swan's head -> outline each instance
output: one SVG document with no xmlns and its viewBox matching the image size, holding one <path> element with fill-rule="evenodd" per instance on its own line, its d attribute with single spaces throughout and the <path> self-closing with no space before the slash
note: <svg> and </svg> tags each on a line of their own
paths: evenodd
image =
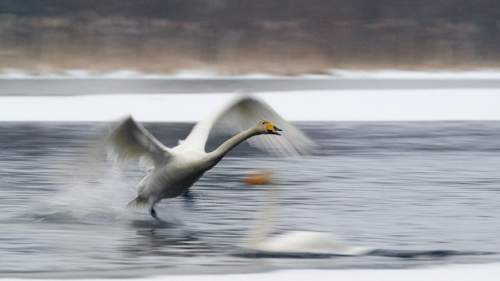
<svg viewBox="0 0 500 281">
<path fill-rule="evenodd" d="M 257 124 L 257 129 L 259 133 L 263 134 L 267 134 L 282 135 L 278 132 L 283 131 L 280 129 L 273 123 L 269 121 L 264 121 L 266 120 L 262 121 L 258 121 L 260 122 Z"/>
</svg>

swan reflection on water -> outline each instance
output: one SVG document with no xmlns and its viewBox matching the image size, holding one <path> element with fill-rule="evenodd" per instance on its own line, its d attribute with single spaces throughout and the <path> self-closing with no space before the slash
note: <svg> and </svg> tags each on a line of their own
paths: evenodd
<svg viewBox="0 0 500 281">
<path fill-rule="evenodd" d="M 185 226 L 178 222 L 157 221 L 145 220 L 135 220 L 130 223 L 130 227 L 136 231 L 132 238 L 128 237 L 121 249 L 122 251 L 132 255 L 143 256 L 180 256 L 184 257 L 195 256 L 202 254 L 205 255 L 213 250 L 204 240 L 197 237 L 201 234 L 188 230 Z"/>
</svg>

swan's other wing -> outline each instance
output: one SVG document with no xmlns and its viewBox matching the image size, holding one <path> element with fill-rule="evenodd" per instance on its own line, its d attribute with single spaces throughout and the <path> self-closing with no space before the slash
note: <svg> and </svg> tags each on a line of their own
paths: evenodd
<svg viewBox="0 0 500 281">
<path fill-rule="evenodd" d="M 262 135 L 251 138 L 248 140 L 250 144 L 264 151 L 280 155 L 290 156 L 310 153 L 313 149 L 315 145 L 309 138 L 293 125 L 285 120 L 268 105 L 263 101 L 254 97 L 248 96 L 244 96 L 238 98 L 217 114 L 212 118 L 199 122 L 193 129 L 182 145 L 197 149 L 204 151 L 208 137 L 212 133 L 234 134 L 255 126 L 259 120 L 271 121 L 284 131 L 281 136 L 269 135 Z"/>
<path fill-rule="evenodd" d="M 165 163 L 166 163 L 170 155 L 168 148 L 162 144 L 148 131 L 140 124 L 135 121 L 131 116 L 129 116 L 118 124 L 110 133 L 108 139 L 108 143 L 112 154 L 120 163 L 129 160 L 135 160 L 144 161 L 148 164 L 156 167 Z"/>
</svg>

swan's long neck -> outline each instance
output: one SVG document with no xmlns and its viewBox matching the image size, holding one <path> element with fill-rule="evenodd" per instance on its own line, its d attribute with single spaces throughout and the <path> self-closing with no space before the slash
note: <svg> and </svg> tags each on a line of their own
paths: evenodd
<svg viewBox="0 0 500 281">
<path fill-rule="evenodd" d="M 279 185 L 273 186 L 275 185 L 269 187 L 265 194 L 266 196 L 264 199 L 264 204 L 261 210 L 257 213 L 257 217 L 253 227 L 249 229 L 247 240 L 246 242 L 248 247 L 255 249 L 259 249 L 262 244 L 270 237 L 273 231 L 274 227 L 273 219 L 275 211 L 277 207 L 277 198 L 276 194 L 278 191 Z"/>
<path fill-rule="evenodd" d="M 251 137 L 259 134 L 257 130 L 255 128 L 251 128 L 244 131 L 243 131 L 232 137 L 223 143 L 216 149 L 210 153 L 214 159 L 220 160 L 223 157 L 236 146 L 247 139 Z"/>
</svg>

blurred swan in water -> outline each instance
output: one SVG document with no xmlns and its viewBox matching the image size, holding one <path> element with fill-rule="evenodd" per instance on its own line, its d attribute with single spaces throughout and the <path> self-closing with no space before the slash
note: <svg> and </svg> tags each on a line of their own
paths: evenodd
<svg viewBox="0 0 500 281">
<path fill-rule="evenodd" d="M 115 128 L 111 132 L 108 138 L 112 154 L 119 161 L 134 159 L 148 163 L 149 168 L 148 173 L 139 184 L 137 197 L 129 203 L 129 206 L 142 207 L 148 207 L 152 216 L 158 219 L 154 206 L 162 199 L 176 197 L 184 193 L 208 170 L 215 166 L 229 151 L 242 142 L 248 139 L 251 144 L 268 152 L 284 155 L 297 155 L 309 152 L 313 146 L 313 142 L 295 127 L 281 117 L 269 106 L 262 101 L 246 95 L 237 99 L 212 117 L 196 124 L 185 140 L 179 142 L 178 146 L 171 148 L 165 146 L 141 125 L 131 117 L 126 118 Z M 205 151 L 206 142 L 212 132 L 238 133 L 223 143 L 216 149 L 210 152 Z M 280 137 L 274 136 L 262 136 L 251 138 L 258 135 L 280 135 Z M 274 123 L 279 124 L 284 130 L 279 129 Z"/>
<path fill-rule="evenodd" d="M 286 253 L 309 254 L 319 254 L 338 255 L 349 256 L 364 255 L 370 253 L 372 250 L 368 248 L 349 245 L 342 242 L 332 233 L 305 231 L 291 231 L 269 237 L 250 245 L 252 250 L 256 250 L 261 252 L 274 253 Z"/>
<path fill-rule="evenodd" d="M 258 215 L 259 216 L 255 225 L 250 231 L 247 242 L 246 247 L 253 251 L 257 251 L 266 254 L 315 254 L 338 255 L 351 256 L 364 255 L 372 252 L 372 249 L 365 247 L 353 246 L 340 241 L 333 233 L 306 231 L 289 231 L 279 234 L 273 235 L 273 225 L 272 220 L 273 214 L 276 208 L 276 197 L 274 193 L 277 192 L 278 185 L 267 190 L 267 203 Z"/>
</svg>

